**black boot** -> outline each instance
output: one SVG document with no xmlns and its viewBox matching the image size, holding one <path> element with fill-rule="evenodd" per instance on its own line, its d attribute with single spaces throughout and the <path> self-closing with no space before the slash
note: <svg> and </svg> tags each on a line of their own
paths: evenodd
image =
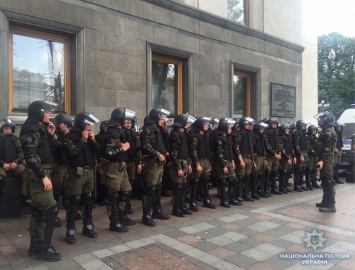
<svg viewBox="0 0 355 270">
<path fill-rule="evenodd" d="M 220 199 L 220 206 L 228 208 L 230 208 L 230 205 L 229 205 L 227 196 L 226 191 L 226 186 L 225 186 L 226 184 L 225 179 L 221 179 L 220 182 L 220 186 L 219 184 L 221 198 Z"/>
<path fill-rule="evenodd" d="M 180 203 L 180 207 L 184 214 L 191 215 L 192 213 L 192 211 L 186 207 L 185 203 L 185 199 L 187 192 L 187 187 L 186 183 L 184 183 L 181 185 L 182 191 L 181 189 Z"/>
<path fill-rule="evenodd" d="M 305 167 L 301 167 L 303 168 L 300 168 L 300 178 L 299 182 L 301 187 L 304 191 L 308 191 L 309 190 L 305 183 L 304 182 L 306 168 Z"/>
<path fill-rule="evenodd" d="M 272 171 L 270 175 L 271 189 L 271 194 L 282 195 L 283 193 L 277 190 L 276 183 L 277 171 Z"/>
<path fill-rule="evenodd" d="M 38 254 L 39 250 L 38 240 L 38 236 L 36 235 L 33 236 L 32 237 L 31 235 L 30 246 L 28 250 L 28 256 L 34 256 Z"/>
<path fill-rule="evenodd" d="M 303 192 L 303 190 L 300 185 L 301 169 L 302 168 L 295 168 L 294 171 L 294 191 L 301 192 Z"/>
<path fill-rule="evenodd" d="M 39 260 L 53 262 L 61 260 L 61 254 L 57 253 L 53 246 L 51 244 L 54 227 L 55 218 L 58 214 L 59 210 L 57 205 L 51 207 L 44 213 L 42 213 L 42 215 L 40 223 L 45 223 L 44 238 L 43 240 L 38 239 L 38 243 L 39 249 L 37 253 L 37 259 Z"/>
<path fill-rule="evenodd" d="M 241 175 L 237 175 L 238 182 L 237 183 L 237 191 L 236 198 L 239 202 L 243 202 L 243 176 Z"/>
<path fill-rule="evenodd" d="M 83 226 L 82 235 L 84 235 L 90 238 L 97 238 L 98 234 L 94 231 L 94 225 L 92 219 L 92 212 L 94 201 L 93 202 L 93 197 L 91 192 L 83 194 Z"/>
<path fill-rule="evenodd" d="M 310 168 L 306 168 L 305 170 L 306 186 L 310 191 L 313 191 L 313 188 L 311 184 L 311 170 Z"/>
<path fill-rule="evenodd" d="M 142 196 L 143 210 L 142 223 L 147 226 L 153 227 L 157 225 L 156 224 L 151 214 L 152 203 L 153 201 L 153 197 L 156 191 L 156 187 L 154 186 L 150 186 L 152 187 L 145 188 L 143 198 Z"/>
<path fill-rule="evenodd" d="M 132 226 L 136 224 L 136 222 L 130 219 L 127 215 L 131 207 L 130 203 L 131 191 L 127 192 L 123 192 L 121 190 L 119 194 L 120 196 L 119 201 L 120 199 L 119 210 L 119 219 L 120 223 L 124 226 Z"/>
<path fill-rule="evenodd" d="M 161 210 L 161 203 L 162 185 L 160 184 L 159 183 L 156 187 L 156 191 L 153 197 L 153 211 L 152 215 L 154 219 L 167 220 L 168 220 L 171 218 Z"/>
<path fill-rule="evenodd" d="M 256 174 L 253 174 L 253 173 L 249 176 L 251 177 L 250 180 L 251 178 L 250 184 L 251 194 L 251 198 L 256 199 L 254 200 L 259 200 L 260 198 L 258 194 L 258 187 L 257 178 Z"/>
<path fill-rule="evenodd" d="M 215 205 L 211 203 L 211 200 L 209 194 L 209 179 L 210 178 L 206 177 L 202 179 L 203 193 L 203 207 L 209 208 L 211 209 L 215 209 L 216 207 Z"/>
<path fill-rule="evenodd" d="M 238 184 L 238 178 L 234 178 L 236 179 L 230 179 L 232 180 L 228 181 L 229 187 L 229 193 L 228 191 L 229 199 L 229 204 L 231 205 L 242 206 L 243 204 L 243 202 L 237 200 Z"/>
<path fill-rule="evenodd" d="M 174 187 L 173 200 L 173 206 L 172 215 L 179 217 L 185 217 L 183 210 L 182 211 L 180 203 L 181 199 L 182 187 L 180 184 Z"/>
<path fill-rule="evenodd" d="M 133 214 L 132 206 L 131 204 L 132 190 L 126 193 L 128 194 L 125 196 L 126 200 L 126 207 L 125 205 L 126 209 L 126 214 Z"/>
<path fill-rule="evenodd" d="M 286 190 L 287 184 L 286 184 L 287 182 L 287 178 L 286 180 L 287 175 L 287 171 L 282 169 L 280 170 L 279 179 L 279 191 L 283 193 L 284 194 L 288 194 L 288 191 Z"/>
<path fill-rule="evenodd" d="M 66 243 L 70 244 L 74 244 L 76 243 L 75 232 L 75 223 L 78 209 L 80 205 L 81 201 L 81 194 L 76 194 L 69 198 L 69 204 L 67 208 L 67 218 L 66 216 L 67 221 L 66 228 L 67 226 L 66 237 Z"/>
<path fill-rule="evenodd" d="M 127 232 L 129 229 L 120 222 L 120 215 L 118 206 L 120 201 L 120 193 L 117 191 L 113 191 L 109 196 L 109 198 L 110 204 L 106 206 L 109 214 L 110 225 L 109 228 L 110 231 L 119 232 Z"/>
<path fill-rule="evenodd" d="M 196 179 L 192 179 L 190 182 L 191 189 L 190 198 L 190 210 L 195 211 L 193 212 L 198 212 L 199 210 L 197 206 L 196 197 L 197 189 L 199 180 L 197 177 Z"/>
<path fill-rule="evenodd" d="M 292 173 L 292 170 L 290 169 L 288 170 L 287 170 L 285 178 L 285 189 L 288 193 L 292 193 L 294 191 L 288 187 L 291 185 L 289 182 L 290 177 Z"/>
<path fill-rule="evenodd" d="M 244 175 L 243 178 L 243 197 L 244 201 L 253 201 L 251 202 L 255 201 L 252 197 L 251 199 L 250 188 L 250 175 Z"/>
<path fill-rule="evenodd" d="M 266 198 L 266 196 L 268 197 L 272 197 L 270 191 L 270 172 L 269 170 L 265 170 L 264 175 L 264 193 Z"/>
<path fill-rule="evenodd" d="M 53 190 L 53 196 L 58 206 L 58 202 L 61 194 L 61 190 L 60 189 L 57 189 Z M 62 225 L 62 224 L 59 218 L 57 216 L 56 219 L 54 223 L 54 227 L 61 227 Z"/>
<path fill-rule="evenodd" d="M 328 204 L 323 207 L 320 207 L 319 210 L 319 212 L 336 212 L 335 204 Z"/>
</svg>

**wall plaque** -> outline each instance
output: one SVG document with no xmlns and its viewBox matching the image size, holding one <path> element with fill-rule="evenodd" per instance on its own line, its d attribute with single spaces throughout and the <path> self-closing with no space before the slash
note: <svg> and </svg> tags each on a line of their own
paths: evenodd
<svg viewBox="0 0 355 270">
<path fill-rule="evenodd" d="M 271 83 L 271 116 L 282 117 L 295 117 L 295 111 L 296 105 L 295 107 L 296 97 L 296 88 L 292 86 L 283 85 L 281 84 Z"/>
</svg>

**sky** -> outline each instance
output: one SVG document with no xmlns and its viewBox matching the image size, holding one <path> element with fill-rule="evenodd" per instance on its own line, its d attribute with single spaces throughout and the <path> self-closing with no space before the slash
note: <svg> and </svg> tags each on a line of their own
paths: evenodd
<svg viewBox="0 0 355 270">
<path fill-rule="evenodd" d="M 346 37 L 355 37 L 355 0 L 307 0 L 303 2 L 304 4 L 304 10 L 305 14 L 311 22 L 311 25 L 315 28 L 311 29 L 319 36 L 322 35 L 326 35 L 332 32 L 337 32 L 341 34 Z"/>
</svg>

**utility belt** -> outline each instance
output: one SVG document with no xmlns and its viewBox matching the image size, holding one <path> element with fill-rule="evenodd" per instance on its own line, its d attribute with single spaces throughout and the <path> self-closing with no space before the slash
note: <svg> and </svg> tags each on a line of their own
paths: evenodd
<svg viewBox="0 0 355 270">
<path fill-rule="evenodd" d="M 245 158 L 249 158 L 250 159 L 254 158 L 254 155 L 252 154 L 242 154 L 243 160 Z"/>
<path fill-rule="evenodd" d="M 74 169 L 74 168 L 78 169 L 82 169 L 82 171 L 89 171 L 94 169 L 94 166 L 77 166 L 75 167 L 70 167 Z"/>
</svg>

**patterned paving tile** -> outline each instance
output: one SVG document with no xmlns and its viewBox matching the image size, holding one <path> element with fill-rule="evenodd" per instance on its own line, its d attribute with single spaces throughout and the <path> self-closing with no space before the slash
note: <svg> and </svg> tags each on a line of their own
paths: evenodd
<svg viewBox="0 0 355 270">
<path fill-rule="evenodd" d="M 260 232 L 264 232 L 274 228 L 276 228 L 280 226 L 279 224 L 267 221 L 262 222 L 258 223 L 257 223 L 253 225 L 247 227 L 247 228 Z"/>
<path fill-rule="evenodd" d="M 218 237 L 212 237 L 214 238 L 207 239 L 207 241 L 215 244 L 221 246 L 223 246 L 231 243 L 234 242 L 233 240 L 229 239 L 226 238 L 221 236 L 216 236 Z"/>
<path fill-rule="evenodd" d="M 223 247 L 219 247 L 217 248 L 212 250 L 208 252 L 210 254 L 219 258 L 224 259 L 228 258 L 236 254 L 236 252 L 230 250 Z"/>
<path fill-rule="evenodd" d="M 242 254 L 246 256 L 254 259 L 258 261 L 262 261 L 267 259 L 273 256 L 273 254 L 266 252 L 256 248 L 252 248 L 252 249 L 244 251 L 240 254 Z"/>
</svg>

